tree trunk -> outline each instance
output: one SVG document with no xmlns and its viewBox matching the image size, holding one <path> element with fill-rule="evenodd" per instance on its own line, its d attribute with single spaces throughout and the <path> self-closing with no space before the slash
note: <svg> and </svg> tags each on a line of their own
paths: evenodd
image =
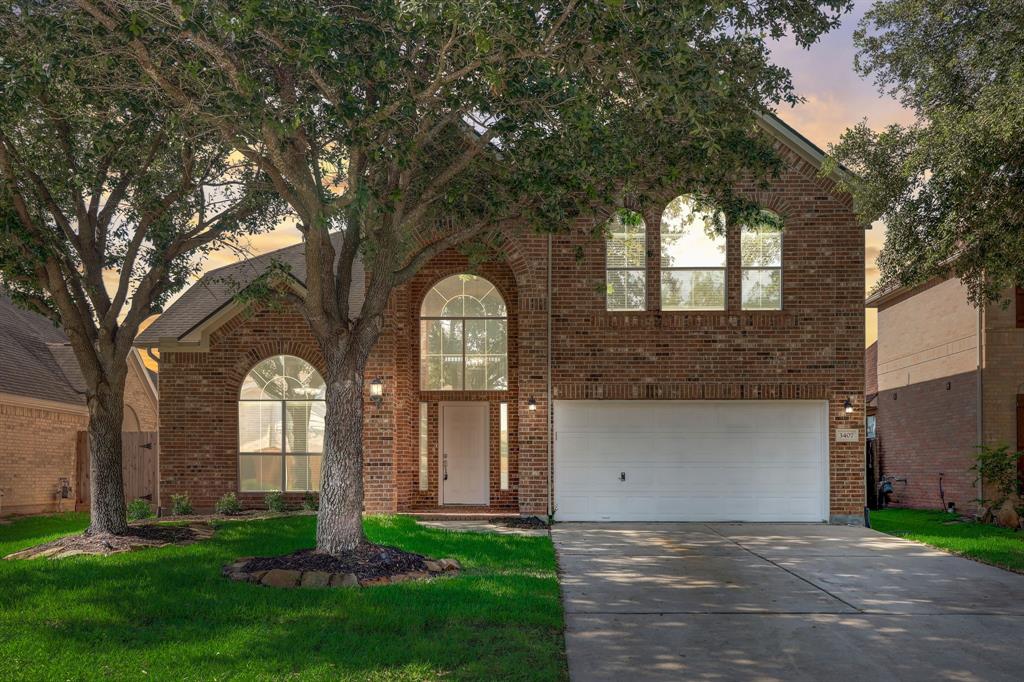
<svg viewBox="0 0 1024 682">
<path fill-rule="evenodd" d="M 127 532 L 127 524 L 122 465 L 123 391 L 112 390 L 108 387 L 102 387 L 88 400 L 89 414 L 88 434 L 89 440 L 91 483 L 90 488 L 90 522 L 89 533 L 123 534 Z"/>
<path fill-rule="evenodd" d="M 353 349 L 324 348 L 327 372 L 325 429 L 320 498 L 317 527 L 317 551 L 335 555 L 352 550 L 363 541 L 362 516 L 364 498 L 363 475 L 363 366 L 353 360 L 356 353 Z"/>
</svg>

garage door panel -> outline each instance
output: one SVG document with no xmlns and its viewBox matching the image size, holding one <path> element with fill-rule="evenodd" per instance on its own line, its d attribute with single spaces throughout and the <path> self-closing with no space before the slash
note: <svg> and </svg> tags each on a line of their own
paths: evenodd
<svg viewBox="0 0 1024 682">
<path fill-rule="evenodd" d="M 555 477 L 556 517 L 562 520 L 683 520 L 820 521 L 827 517 L 827 445 L 824 439 L 825 402 L 803 401 L 657 401 L 558 401 L 555 405 Z"/>
</svg>

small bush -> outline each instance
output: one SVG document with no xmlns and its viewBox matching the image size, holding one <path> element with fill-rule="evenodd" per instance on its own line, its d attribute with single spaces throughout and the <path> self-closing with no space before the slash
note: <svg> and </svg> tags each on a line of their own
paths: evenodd
<svg viewBox="0 0 1024 682">
<path fill-rule="evenodd" d="M 135 499 L 127 506 L 127 517 L 129 521 L 134 521 L 149 518 L 153 516 L 153 512 L 149 502 L 143 499 Z"/>
<path fill-rule="evenodd" d="M 319 507 L 319 497 L 318 493 L 312 492 L 307 492 L 304 496 L 302 505 L 304 510 L 311 511 L 318 511 Z"/>
<path fill-rule="evenodd" d="M 1006 445 L 996 447 L 978 446 L 974 465 L 970 469 L 976 473 L 975 483 L 982 482 L 984 491 L 988 494 L 987 498 L 978 501 L 984 510 L 982 518 L 987 521 L 994 520 L 1006 503 L 1011 502 L 1018 519 L 1024 515 L 1024 504 L 1018 494 L 1018 460 L 1024 453 L 1011 451 Z"/>
<path fill-rule="evenodd" d="M 225 515 L 238 515 L 241 511 L 241 506 L 234 492 L 229 492 L 222 496 L 215 505 L 215 509 L 217 513 Z"/>
<path fill-rule="evenodd" d="M 285 511 L 285 504 L 282 491 L 269 491 L 265 497 L 265 503 L 268 511 L 275 512 L 281 512 Z"/>
<path fill-rule="evenodd" d="M 177 516 L 191 515 L 194 512 L 188 494 L 183 494 L 181 495 L 171 495 L 172 505 L 172 515 Z"/>
</svg>

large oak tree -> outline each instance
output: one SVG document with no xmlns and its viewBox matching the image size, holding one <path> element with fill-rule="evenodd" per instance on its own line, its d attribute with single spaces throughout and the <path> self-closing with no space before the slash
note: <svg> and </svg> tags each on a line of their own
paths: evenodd
<svg viewBox="0 0 1024 682">
<path fill-rule="evenodd" d="M 380 332 L 388 296 L 437 252 L 484 237 L 495 241 L 513 229 L 561 230 L 574 216 L 611 211 L 627 196 L 637 201 L 669 190 L 690 192 L 736 216 L 752 208 L 732 191 L 735 180 L 746 173 L 765 179 L 779 168 L 771 143 L 758 132 L 756 117 L 780 104 L 796 101 L 788 73 L 771 63 L 765 40 L 789 32 L 804 46 L 835 25 L 849 0 L 780 0 L 705 2 L 435 0 L 269 1 L 75 0 L 67 2 L 107 32 L 82 38 L 114 59 L 133 59 L 148 77 L 133 87 L 160 93 L 171 110 L 218 128 L 224 142 L 272 179 L 275 189 L 297 217 L 305 243 L 307 282 L 292 300 L 305 317 L 324 357 L 327 411 L 317 545 L 322 552 L 342 553 L 361 543 L 364 366 Z M 348 308 L 355 258 L 362 258 L 369 280 L 360 310 Z M 341 245 L 335 249 L 328 234 L 343 229 Z"/>
<path fill-rule="evenodd" d="M 887 228 L 885 245 L 878 260 L 881 288 L 920 283 L 934 276 L 957 275 L 964 281 L 975 304 L 999 298 L 1009 285 L 1024 285 L 1024 111 L 1024 4 L 1018 0 L 880 0 L 868 11 L 854 37 L 858 50 L 856 65 L 862 76 L 873 78 L 881 91 L 894 96 L 916 115 L 916 123 L 873 131 L 866 122 L 847 131 L 830 153 L 859 174 L 848 183 L 864 221 L 882 220 Z"/>
<path fill-rule="evenodd" d="M 128 355 L 140 325 L 195 273 L 203 252 L 274 223 L 275 194 L 264 191 L 265 180 L 247 164 L 232 163 L 222 138 L 181 118 L 144 93 L 110 87 L 111 82 L 136 78 L 131 62 L 119 65 L 67 38 L 83 26 L 65 13 L 45 6 L 0 4 L 0 285 L 16 302 L 53 320 L 66 331 L 86 384 L 91 477 L 91 533 L 123 534 L 127 529 L 122 473 L 121 432 Z"/>
</svg>

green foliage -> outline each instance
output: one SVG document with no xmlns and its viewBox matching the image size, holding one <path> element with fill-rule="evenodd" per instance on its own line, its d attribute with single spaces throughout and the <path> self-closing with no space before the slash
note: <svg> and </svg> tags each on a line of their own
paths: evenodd
<svg viewBox="0 0 1024 682">
<path fill-rule="evenodd" d="M 855 206 L 865 221 L 882 220 L 887 228 L 885 246 L 879 258 L 880 287 L 914 284 L 950 271 L 964 279 L 974 303 L 1001 298 L 1007 287 L 1024 284 L 1024 214 L 1019 207 L 1024 184 L 1024 157 L 1019 152 L 1024 124 L 1024 4 L 1017 0 L 998 0 L 983 3 L 958 0 L 877 0 L 854 36 L 859 49 L 856 65 L 862 75 L 873 77 L 880 90 L 896 97 L 916 115 L 917 123 L 872 130 L 866 122 L 848 130 L 830 154 L 860 175 L 847 183 L 856 198 Z"/>
<path fill-rule="evenodd" d="M 275 512 L 281 512 L 285 511 L 285 502 L 283 492 L 279 490 L 267 492 L 264 499 L 268 511 Z"/>
<path fill-rule="evenodd" d="M 953 553 L 1011 570 L 1024 573 L 1024 534 L 993 525 L 967 521 L 954 521 L 947 512 L 903 509 L 886 509 L 871 512 L 872 528 L 881 532 L 925 543 Z"/>
<path fill-rule="evenodd" d="M 127 517 L 129 521 L 134 521 L 149 518 L 154 515 L 151 505 L 147 500 L 141 499 L 135 499 L 127 505 Z"/>
<path fill-rule="evenodd" d="M 1019 479 L 1018 462 L 1024 453 L 1011 451 L 1007 445 L 995 446 L 979 446 L 975 455 L 975 463 L 971 468 L 977 475 L 975 483 L 982 482 L 982 489 L 990 496 L 978 502 L 988 509 L 990 515 L 994 515 L 1008 501 L 1013 501 L 1018 515 L 1024 518 L 1024 504 L 1018 494 Z"/>
<path fill-rule="evenodd" d="M 172 505 L 171 513 L 175 516 L 183 516 L 193 514 L 193 507 L 189 497 L 187 494 L 171 495 Z"/>
<path fill-rule="evenodd" d="M 451 532 L 421 527 L 411 518 L 368 517 L 364 529 L 370 540 L 430 556 L 455 558 L 466 568 L 458 577 L 356 590 L 272 590 L 225 579 L 220 568 L 242 557 L 279 555 L 310 547 L 315 543 L 315 518 L 306 515 L 264 520 L 218 523 L 214 538 L 190 545 L 57 561 L 0 561 L 0 680 L 52 680 L 55 662 L 60 660 L 60 679 L 234 679 L 276 679 L 411 682 L 426 680 L 566 680 L 562 613 L 554 552 L 550 538 Z M 0 556 L 86 528 L 86 515 L 70 514 L 54 517 L 25 517 L 0 526 Z"/>
<path fill-rule="evenodd" d="M 241 511 L 241 506 L 234 492 L 227 492 L 216 502 L 215 509 L 216 513 L 230 516 L 239 514 Z"/>
<path fill-rule="evenodd" d="M 304 510 L 311 511 L 319 511 L 319 494 L 314 492 L 306 492 L 303 498 L 302 506 Z"/>
</svg>

